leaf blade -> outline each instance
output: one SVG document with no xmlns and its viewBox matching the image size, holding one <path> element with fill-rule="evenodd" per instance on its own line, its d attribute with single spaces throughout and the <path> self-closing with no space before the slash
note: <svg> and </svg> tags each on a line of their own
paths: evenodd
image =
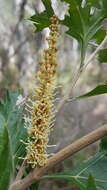
<svg viewBox="0 0 107 190">
<path fill-rule="evenodd" d="M 84 94 L 75 98 L 76 99 L 88 98 L 93 96 L 105 94 L 107 93 L 107 84 L 103 84 L 105 85 L 99 85 L 92 90 L 87 93 Z"/>
<path fill-rule="evenodd" d="M 78 168 L 72 171 L 68 171 L 58 174 L 51 175 L 49 176 L 45 176 L 44 179 L 53 179 L 51 178 L 63 179 L 69 181 L 70 181 L 75 184 L 81 189 L 79 190 L 87 190 L 87 185 L 89 178 L 90 175 L 92 175 L 94 179 L 94 182 L 90 182 L 92 183 L 91 185 L 95 186 L 96 183 L 96 188 L 98 189 L 102 188 L 100 189 L 106 190 L 107 186 L 107 166 L 106 168 L 107 162 L 107 158 L 106 153 L 107 155 L 107 148 L 106 150 L 98 153 L 92 158 L 86 162 L 81 164 Z"/>
<path fill-rule="evenodd" d="M 12 92 L 7 92 L 7 94 L 5 98 L 4 97 L 4 102 L 0 102 L 0 110 L 1 114 L 5 117 L 5 121 L 6 121 L 8 127 L 8 131 L 10 138 L 12 146 L 12 153 L 14 157 L 14 164 L 18 164 L 16 163 L 21 162 L 23 161 L 18 158 L 24 156 L 25 152 L 25 146 L 20 140 L 26 141 L 27 137 L 27 132 L 25 128 L 24 127 L 23 112 L 23 108 L 25 107 L 21 106 L 19 109 L 16 105 L 16 102 L 18 97 L 20 94 L 19 92 L 11 93 Z"/>
<path fill-rule="evenodd" d="M 13 162 L 12 158 L 11 145 L 9 137 L 8 131 L 6 127 L 5 121 L 3 116 L 0 113 L 0 189 L 7 190 L 8 190 L 11 179 L 13 175 Z"/>
</svg>

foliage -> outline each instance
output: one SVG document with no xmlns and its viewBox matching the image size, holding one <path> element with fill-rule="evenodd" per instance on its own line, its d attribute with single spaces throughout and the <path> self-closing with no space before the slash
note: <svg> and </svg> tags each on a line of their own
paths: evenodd
<svg viewBox="0 0 107 190">
<path fill-rule="evenodd" d="M 16 176 L 18 169 L 23 161 L 18 157 L 24 157 L 26 152 L 25 150 L 25 146 L 20 140 L 26 141 L 27 137 L 26 129 L 24 127 L 23 114 L 24 110 L 24 106 L 22 104 L 19 108 L 16 104 L 17 99 L 20 93 L 19 92 L 13 93 L 8 92 L 4 100 L 0 101 L 0 175 L 0 190 L 8 190 L 10 184 L 12 179 Z M 81 53 L 80 67 L 82 70 L 85 63 L 84 62 L 88 46 L 90 42 L 95 41 L 98 45 L 102 42 L 106 35 L 106 33 L 102 27 L 102 23 L 104 22 L 107 17 L 107 0 L 86 0 L 84 4 L 82 0 L 60 0 L 69 4 L 69 14 L 65 16 L 64 20 L 59 20 L 60 24 L 67 26 L 68 29 L 66 33 L 77 40 L 79 44 Z M 107 188 L 107 137 L 104 137 L 100 143 L 100 149 L 98 153 L 87 161 L 83 163 L 77 168 L 72 171 L 65 171 L 61 173 L 52 175 L 44 176 L 43 179 L 51 179 L 55 178 L 59 179 L 63 179 L 70 182 L 75 184 L 82 190 L 106 190 Z M 49 27 L 50 23 L 50 18 L 55 14 L 51 4 L 51 0 L 42 0 L 45 8 L 43 12 L 33 15 L 30 19 L 34 24 L 36 28 L 36 32 L 41 32 L 44 28 Z M 107 93 L 107 84 L 103 84 L 96 87 L 91 91 L 80 96 L 75 98 L 76 99 L 86 98 Z M 107 62 L 107 49 L 103 49 L 99 51 L 98 59 L 100 63 Z M 40 181 L 30 186 L 29 190 L 34 190 L 39 188 Z M 25 177 L 31 169 L 28 169 L 24 174 Z"/>
<path fill-rule="evenodd" d="M 52 8 L 50 0 L 42 0 L 42 1 L 44 5 L 46 10 L 42 12 L 35 15 L 31 16 L 30 20 L 33 21 L 34 24 L 36 28 L 36 31 L 34 32 L 39 32 L 43 30 L 45 28 L 49 26 L 51 22 L 50 23 L 50 19 L 54 13 Z"/>
<path fill-rule="evenodd" d="M 107 17 L 107 1 L 105 0 L 97 0 L 99 1 L 93 0 L 86 0 L 83 6 L 82 0 L 71 0 L 73 1 L 67 0 L 61 0 L 69 4 L 69 15 L 65 15 L 65 16 L 64 20 L 60 20 L 60 23 L 68 27 L 68 31 L 66 33 L 71 36 L 77 39 L 80 45 L 81 55 L 81 60 L 80 67 L 82 68 L 84 64 L 85 54 L 86 56 L 86 51 L 90 41 L 93 39 L 96 39 L 96 41 L 100 42 L 104 39 L 105 35 L 106 35 L 104 30 L 102 28 L 102 23 Z M 36 32 L 40 32 L 41 31 L 45 28 L 49 26 L 50 22 L 50 17 L 54 14 L 54 10 L 53 10 L 51 5 L 51 1 L 49 0 L 46 1 L 42 0 L 46 10 L 44 12 L 33 15 L 30 19 L 34 24 L 36 27 Z"/>
<path fill-rule="evenodd" d="M 0 189 L 2 189 L 7 190 L 9 185 L 9 183 L 11 179 L 13 176 L 13 164 L 12 155 L 11 148 L 11 144 L 8 131 L 7 129 L 7 125 L 5 120 L 3 116 L 0 113 Z"/>
<path fill-rule="evenodd" d="M 24 127 L 23 112 L 23 107 L 22 105 L 19 109 L 17 105 L 16 107 L 16 102 L 19 95 L 20 95 L 19 92 L 11 93 L 7 91 L 7 94 L 5 98 L 1 103 L 0 101 L 0 111 L 5 118 L 6 123 L 7 123 L 9 135 L 11 139 L 12 149 L 12 150 L 14 157 L 14 161 L 16 165 L 19 159 L 17 157 L 24 156 L 25 152 L 24 151 L 24 143 L 23 145 L 21 141 L 20 143 L 21 138 L 23 140 L 27 139 L 26 138 L 26 134 L 27 136 L 26 129 Z"/>
<path fill-rule="evenodd" d="M 16 105 L 16 102 L 19 95 L 19 93 L 18 92 L 14 93 L 7 92 L 7 94 L 4 100 L 0 102 L 0 172 L 1 176 L 0 181 L 0 188 L 1 190 L 1 186 L 3 190 L 8 189 L 9 180 L 10 182 L 11 180 L 11 175 L 15 174 L 16 166 L 22 162 L 18 157 L 24 157 L 25 151 L 25 149 L 24 144 L 19 140 L 26 140 L 26 129 L 24 128 L 24 124 L 22 116 L 23 111 L 23 107 L 22 105 L 19 109 Z"/>
<path fill-rule="evenodd" d="M 106 17 L 107 19 L 107 1 L 105 0 L 86 0 L 84 4 L 83 4 L 82 0 L 61 0 L 69 4 L 69 15 L 65 15 L 65 16 L 64 20 L 60 20 L 60 23 L 68 27 L 68 29 L 66 33 L 72 37 L 74 37 L 79 42 L 81 54 L 80 68 L 82 69 L 84 64 L 85 56 L 87 51 L 88 45 L 89 45 L 91 41 L 96 41 L 97 44 L 100 44 L 102 42 L 106 35 L 106 33 L 102 27 L 102 24 Z M 106 183 L 107 179 L 106 170 L 105 168 L 107 163 L 107 157 L 106 159 L 107 150 L 103 149 L 92 158 L 85 163 L 84 163 L 78 168 L 73 171 L 64 172 L 62 173 L 49 176 L 45 176 L 44 178 L 57 178 L 64 179 L 73 183 L 77 184 L 78 187 L 82 190 L 89 190 L 106 189 L 107 185 Z M 41 31 L 46 27 L 48 27 L 50 22 L 50 18 L 54 12 L 54 11 L 51 6 L 51 1 L 47 0 L 44 5 L 46 10 L 40 14 L 36 14 L 29 19 L 33 21 L 36 27 L 36 32 Z M 76 99 L 86 98 L 107 93 L 107 86 L 106 84 L 102 84 L 94 88 L 94 89 L 87 93 L 75 98 Z M 105 48 L 104 50 L 100 50 L 100 52 L 98 58 L 99 62 L 107 62 L 107 51 Z M 101 143 L 101 147 L 105 147 L 106 147 L 104 138 Z"/>
<path fill-rule="evenodd" d="M 4 190 L 9 188 L 8 187 L 9 183 L 11 179 L 11 177 L 13 177 L 15 173 L 15 169 L 16 159 L 18 164 L 18 159 L 17 157 L 22 155 L 22 152 L 24 152 L 24 146 L 20 149 L 19 147 L 23 145 L 20 142 L 20 138 L 21 138 L 25 139 L 26 133 L 26 132 L 23 127 L 23 123 L 22 114 L 23 108 L 19 108 L 16 106 L 16 102 L 17 98 L 19 95 L 19 93 L 11 93 L 7 92 L 7 96 L 6 96 L 5 100 L 0 103 L 0 134 L 0 165 L 0 173 L 3 173 L 0 182 L 1 187 L 4 187 Z M 87 190 L 90 188 L 97 189 L 95 190 L 102 188 L 106 190 L 107 184 L 106 185 L 107 179 L 107 173 L 106 169 L 107 159 L 106 155 L 107 153 L 107 147 L 106 145 L 107 139 L 106 137 L 101 141 L 100 152 L 98 153 L 92 158 L 73 171 L 66 171 L 62 173 L 48 176 L 45 176 L 44 179 L 49 178 L 54 178 L 63 179 L 71 182 L 76 184 L 81 190 Z M 37 184 L 32 185 L 30 189 L 32 189 L 32 190 L 36 188 L 38 189 L 39 183 L 35 183 Z M 16 156 L 13 160 L 14 154 L 16 154 Z M 6 181 L 6 183 L 3 182 Z"/>
<path fill-rule="evenodd" d="M 44 178 L 52 178 L 63 179 L 71 182 L 77 185 L 80 189 L 81 190 L 85 190 L 89 189 L 89 187 L 93 188 L 93 190 L 97 189 L 101 189 L 106 190 L 107 186 L 107 171 L 106 167 L 107 163 L 107 158 L 106 153 L 107 155 L 107 149 L 105 150 L 103 150 L 96 154 L 94 157 L 82 164 L 81 165 L 81 166 L 76 169 L 72 171 L 67 171 L 62 173 L 49 176 L 45 176 Z M 91 174 L 91 178 L 90 176 Z M 95 185 L 95 189 L 94 187 Z"/>
</svg>

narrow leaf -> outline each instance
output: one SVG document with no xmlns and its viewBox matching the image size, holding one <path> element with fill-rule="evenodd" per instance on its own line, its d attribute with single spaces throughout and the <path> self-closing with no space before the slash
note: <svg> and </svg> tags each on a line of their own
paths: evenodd
<svg viewBox="0 0 107 190">
<path fill-rule="evenodd" d="M 95 88 L 89 92 L 78 97 L 75 98 L 77 99 L 86 98 L 98 95 L 106 94 L 107 92 L 107 84 L 103 84 L 105 85 L 100 85 Z"/>
</svg>

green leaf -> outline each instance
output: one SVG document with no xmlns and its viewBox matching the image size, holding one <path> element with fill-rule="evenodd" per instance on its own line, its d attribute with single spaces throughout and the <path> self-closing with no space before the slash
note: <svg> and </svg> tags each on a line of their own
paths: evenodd
<svg viewBox="0 0 107 190">
<path fill-rule="evenodd" d="M 25 154 L 25 146 L 20 140 L 26 141 L 27 135 L 26 129 L 24 128 L 23 111 L 23 107 L 22 105 L 19 109 L 16 105 L 16 102 L 18 97 L 20 94 L 19 92 L 11 93 L 12 92 L 7 92 L 7 94 L 5 98 L 4 97 L 4 101 L 0 102 L 0 112 L 5 118 L 6 122 L 8 126 L 8 130 L 9 134 L 12 144 L 12 151 L 15 163 L 15 166 L 19 161 L 22 162 L 22 160 L 19 160 L 18 156 L 19 157 L 23 157 Z"/>
<path fill-rule="evenodd" d="M 50 18 L 53 16 L 54 12 L 51 5 L 51 1 L 49 0 L 42 0 L 43 3 L 45 7 L 45 11 L 44 11 L 40 13 L 38 13 L 36 14 L 31 17 L 30 18 L 29 20 L 33 21 L 34 25 L 36 28 L 35 32 L 41 32 L 44 28 L 49 27 L 49 26 L 51 22 L 50 23 Z"/>
<path fill-rule="evenodd" d="M 87 98 L 98 95 L 106 94 L 107 92 L 107 84 L 103 84 L 105 85 L 100 85 L 95 88 L 89 92 L 80 96 L 76 97 L 75 99 Z"/>
<path fill-rule="evenodd" d="M 51 5 L 51 0 L 42 0 L 42 1 L 44 5 L 48 16 L 51 17 L 54 13 L 54 12 Z"/>
<path fill-rule="evenodd" d="M 81 190 L 87 190 L 87 180 L 89 180 L 89 176 L 92 175 L 94 179 L 96 185 L 96 189 L 105 190 L 107 189 L 107 158 L 106 153 L 107 155 L 107 150 L 105 151 L 104 151 L 97 153 L 94 157 L 87 161 L 82 164 L 81 165 L 81 166 L 76 169 L 72 171 L 68 171 L 58 174 L 51 175 L 49 176 L 45 176 L 44 179 L 52 179 L 54 178 L 66 180 L 71 182 L 77 185 L 80 189 Z M 91 186 L 92 184 L 92 179 L 91 181 Z"/>
<path fill-rule="evenodd" d="M 100 31 L 101 31 L 102 23 L 107 16 L 107 1 L 105 0 L 97 0 L 99 1 L 93 0 L 87 0 L 84 5 L 83 7 L 82 2 L 83 1 L 75 0 L 71 0 L 73 1 L 67 0 L 61 0 L 64 1 L 70 4 L 69 15 L 65 16 L 65 18 L 62 22 L 62 24 L 66 25 L 69 29 L 68 28 L 67 34 L 77 39 L 80 45 L 81 55 L 81 67 L 84 63 L 85 56 L 87 48 L 89 42 L 96 36 L 94 35 Z M 91 11 L 93 7 L 93 13 L 92 15 Z"/>
<path fill-rule="evenodd" d="M 95 182 L 93 177 L 90 175 L 88 179 L 87 184 L 86 190 L 97 190 Z"/>
<path fill-rule="evenodd" d="M 80 45 L 81 56 L 81 60 L 80 67 L 82 68 L 84 64 L 85 57 L 87 48 L 88 45 L 91 40 L 95 39 L 95 35 L 97 34 L 97 36 L 101 33 L 102 21 L 104 21 L 105 18 L 107 18 L 107 1 L 105 0 L 89 0 L 85 1 L 84 7 L 82 0 L 61 0 L 67 3 L 69 3 L 69 15 L 66 15 L 63 21 L 60 20 L 60 23 L 68 27 L 68 31 L 66 33 L 71 36 L 77 39 Z M 43 3 L 45 7 L 45 11 L 41 12 L 43 13 L 38 13 L 34 15 L 29 19 L 32 21 L 33 21 L 35 28 L 36 26 L 36 31 L 34 32 L 39 32 L 43 30 L 44 28 L 49 27 L 50 23 L 50 18 L 54 13 L 54 12 L 51 5 L 51 0 L 42 0 Z M 102 39 L 103 40 L 104 35 L 100 38 L 100 43 Z M 93 8 L 93 14 L 91 11 Z"/>
<path fill-rule="evenodd" d="M 104 63 L 105 62 L 106 64 L 107 60 L 107 49 L 104 49 L 100 50 L 99 54 L 98 59 L 100 63 Z"/>
<path fill-rule="evenodd" d="M 81 6 L 81 1 L 74 0 L 70 1 L 66 0 L 67 3 L 70 3 L 69 15 L 65 16 L 65 18 L 62 22 L 62 24 L 66 25 L 69 29 L 66 33 L 77 39 L 80 44 L 81 50 L 81 64 L 82 66 L 84 61 L 86 50 L 86 48 L 88 44 L 88 38 L 86 38 L 87 29 L 89 20 L 90 12 L 90 6 L 87 4 L 83 9 Z"/>
<path fill-rule="evenodd" d="M 31 21 L 33 21 L 34 25 L 36 28 L 35 32 L 41 32 L 44 28 L 49 27 L 50 23 L 50 20 L 47 15 L 46 11 L 43 12 L 39 14 L 36 14 L 31 17 L 30 18 Z"/>
<path fill-rule="evenodd" d="M 95 35 L 94 35 L 93 39 L 95 39 L 96 43 L 99 44 L 103 41 L 106 35 L 106 31 L 101 29 L 100 30 L 99 29 Z"/>
<path fill-rule="evenodd" d="M 11 180 L 13 176 L 13 166 L 12 157 L 11 146 L 10 139 L 7 128 L 6 129 L 6 125 L 4 117 L 0 114 L 0 190 L 7 190 L 9 189 L 9 185 Z"/>
</svg>

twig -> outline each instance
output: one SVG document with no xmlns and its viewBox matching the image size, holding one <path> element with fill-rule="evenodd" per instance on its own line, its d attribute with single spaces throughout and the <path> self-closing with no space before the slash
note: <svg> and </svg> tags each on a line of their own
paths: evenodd
<svg viewBox="0 0 107 190">
<path fill-rule="evenodd" d="M 85 66 L 84 64 L 84 70 L 88 65 L 93 59 L 94 57 L 95 59 L 96 54 L 102 49 L 107 42 L 107 34 L 102 42 L 96 49 L 89 58 L 86 62 Z"/>
<path fill-rule="evenodd" d="M 10 190 L 24 190 L 30 186 L 30 185 L 36 181 L 40 180 L 47 171 L 51 169 L 55 166 L 63 161 L 76 153 L 89 145 L 97 141 L 103 137 L 107 135 L 107 125 L 105 126 L 103 126 L 98 129 L 95 130 L 87 135 L 83 137 L 71 144 L 66 147 L 57 153 L 51 158 L 48 161 L 45 166 L 44 166 L 40 168 L 36 168 L 31 171 L 25 178 L 16 182 L 11 186 Z"/>
<path fill-rule="evenodd" d="M 58 105 L 57 108 L 57 112 L 59 113 L 61 109 L 66 102 L 68 102 L 68 100 L 72 93 L 72 91 L 74 88 L 82 72 L 81 68 L 79 68 L 79 69 L 76 76 L 74 76 L 74 80 L 73 78 L 71 86 L 70 88 L 67 94 L 67 95 L 64 96 L 62 100 Z M 72 98 L 71 97 L 71 99 L 72 99 Z"/>
<path fill-rule="evenodd" d="M 103 47 L 107 42 L 107 34 L 102 42 L 91 55 L 88 60 L 87 60 L 85 65 L 80 69 L 79 70 L 76 77 L 75 78 L 73 82 L 71 87 L 70 88 L 69 92 L 68 93 L 65 97 L 64 96 L 61 102 L 60 102 L 57 108 L 58 111 L 60 111 L 63 105 L 67 102 L 68 102 L 67 99 L 68 101 L 70 94 L 71 96 L 72 91 L 74 88 L 77 82 L 81 75 L 89 64 L 95 57 L 96 55 Z"/>
</svg>

